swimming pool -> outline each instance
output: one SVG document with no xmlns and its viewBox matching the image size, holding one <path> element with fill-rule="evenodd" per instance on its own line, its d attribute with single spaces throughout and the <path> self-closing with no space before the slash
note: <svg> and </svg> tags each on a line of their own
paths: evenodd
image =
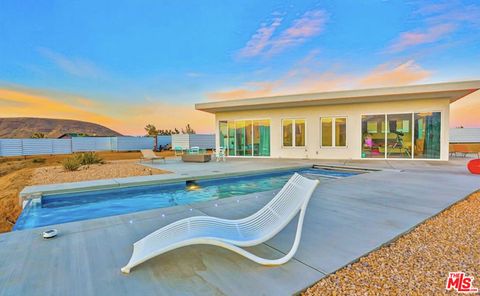
<svg viewBox="0 0 480 296">
<path fill-rule="evenodd" d="M 169 207 L 254 193 L 268 191 L 281 188 L 293 174 L 297 172 L 310 178 L 328 179 L 345 177 L 357 174 L 356 172 L 339 171 L 313 168 L 305 168 L 294 170 L 287 170 L 239 176 L 179 183 L 118 188 L 75 193 L 48 195 L 44 196 L 40 199 L 33 199 L 28 201 L 15 225 L 13 230 L 19 230 L 64 223 L 117 215 L 159 208 Z"/>
</svg>

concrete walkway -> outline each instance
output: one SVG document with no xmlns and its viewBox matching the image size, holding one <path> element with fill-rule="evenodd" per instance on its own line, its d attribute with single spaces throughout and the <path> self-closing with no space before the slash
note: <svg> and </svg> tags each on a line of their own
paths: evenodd
<svg viewBox="0 0 480 296">
<path fill-rule="evenodd" d="M 58 225 L 61 235 L 53 240 L 45 241 L 39 235 L 43 228 L 14 232 L 0 235 L 0 295 L 7 295 L 249 295 L 290 295 L 302 290 L 332 272 L 387 242 L 480 188 L 480 177 L 467 174 L 463 163 L 417 162 L 360 162 L 354 166 L 385 167 L 396 169 L 374 172 L 325 182 L 318 187 L 308 207 L 300 247 L 293 260 L 279 267 L 266 267 L 258 265 L 232 252 L 214 246 L 194 246 L 182 248 L 157 257 L 139 266 L 129 275 L 120 274 L 120 269 L 129 259 L 132 249 L 132 243 L 158 228 L 181 218 L 196 215 L 209 215 L 227 218 L 243 217 L 256 211 L 272 198 L 275 192 L 265 192 L 238 197 L 87 221 Z M 278 235 L 266 243 L 249 250 L 259 255 L 271 258 L 279 257 L 288 252 L 293 241 L 296 220 Z"/>
</svg>

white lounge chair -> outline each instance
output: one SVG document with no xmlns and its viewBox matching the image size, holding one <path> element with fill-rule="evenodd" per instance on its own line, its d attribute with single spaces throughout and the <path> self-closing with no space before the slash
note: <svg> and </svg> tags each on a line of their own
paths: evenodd
<svg viewBox="0 0 480 296">
<path fill-rule="evenodd" d="M 142 156 L 141 160 L 150 160 L 153 164 L 154 160 L 163 160 L 165 164 L 165 161 L 166 163 L 165 157 L 161 156 L 157 156 L 152 150 L 147 149 L 143 149 L 141 150 Z"/>
<path fill-rule="evenodd" d="M 257 212 L 246 218 L 235 220 L 222 219 L 208 216 L 197 216 L 180 220 L 166 226 L 148 235 L 134 244 L 133 253 L 127 265 L 120 269 L 123 273 L 129 273 L 132 268 L 154 257 L 174 249 L 190 245 L 201 244 L 216 245 L 233 251 L 263 265 L 279 265 L 285 263 L 293 257 L 298 248 L 306 209 L 308 203 L 319 181 L 309 179 L 295 173 L 275 197 Z M 294 243 L 290 251 L 284 257 L 277 259 L 267 259 L 259 257 L 241 248 L 258 245 L 270 239 L 278 233 L 298 214 L 299 216 Z"/>
</svg>

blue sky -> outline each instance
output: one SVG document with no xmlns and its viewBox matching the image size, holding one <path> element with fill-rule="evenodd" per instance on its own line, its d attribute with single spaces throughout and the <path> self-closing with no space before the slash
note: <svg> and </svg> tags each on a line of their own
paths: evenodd
<svg viewBox="0 0 480 296">
<path fill-rule="evenodd" d="M 212 117 L 193 110 L 193 103 L 202 101 L 303 92 L 474 79 L 480 78 L 480 4 L 476 1 L 247 1 L 0 1 L 0 92 L 0 116 L 34 116 L 59 117 L 91 120 L 106 124 L 127 133 L 141 133 L 143 126 L 150 122 L 165 128 L 179 127 L 189 121 L 200 130 L 212 130 Z M 458 108 L 471 110 L 471 104 L 480 107 L 477 101 Z M 470 120 L 459 124 L 471 125 Z M 59 108 L 50 108 L 58 102 Z"/>
</svg>

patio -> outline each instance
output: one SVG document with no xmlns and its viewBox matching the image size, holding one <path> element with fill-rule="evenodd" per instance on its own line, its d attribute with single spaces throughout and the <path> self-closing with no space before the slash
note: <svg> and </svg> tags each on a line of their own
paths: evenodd
<svg viewBox="0 0 480 296">
<path fill-rule="evenodd" d="M 119 270 L 130 258 L 132 243 L 158 228 L 176 220 L 192 215 L 209 215 L 232 219 L 246 216 L 256 211 L 272 198 L 276 191 L 265 192 L 244 196 L 79 222 L 57 225 L 61 235 L 54 240 L 46 241 L 39 235 L 44 228 L 9 233 L 0 235 L 0 295 L 80 295 L 105 294 L 126 295 L 130 294 L 235 295 L 289 295 L 302 290 L 332 272 L 387 242 L 480 188 L 479 177 L 467 174 L 464 160 L 454 160 L 449 162 L 369 161 L 346 162 L 350 166 L 384 168 L 385 170 L 325 182 L 318 187 L 308 206 L 300 247 L 293 260 L 279 267 L 263 267 L 227 250 L 210 246 L 195 246 L 179 249 L 157 257 L 139 266 L 129 275 L 123 275 Z M 314 161 L 266 159 L 259 160 L 239 159 L 224 163 L 182 164 L 174 160 L 152 165 L 175 173 L 166 175 L 127 178 L 140 183 L 142 178 L 159 177 L 163 180 L 220 175 L 231 173 L 319 164 L 346 164 L 338 161 Z M 278 235 L 268 242 L 250 250 L 257 254 L 271 258 L 280 257 L 290 249 L 296 225 L 294 221 Z"/>
</svg>

